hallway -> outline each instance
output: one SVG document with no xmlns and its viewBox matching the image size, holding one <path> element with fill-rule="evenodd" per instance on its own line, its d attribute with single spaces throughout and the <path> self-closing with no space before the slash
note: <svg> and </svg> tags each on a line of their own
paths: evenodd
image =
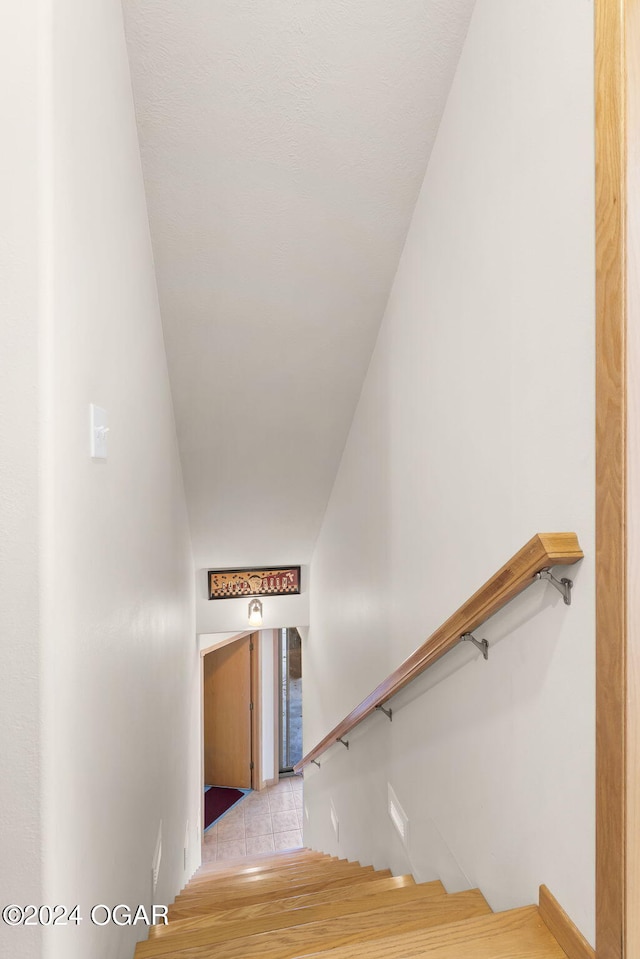
<svg viewBox="0 0 640 959">
<path fill-rule="evenodd" d="M 296 776 L 281 779 L 277 785 L 271 786 L 259 792 L 252 792 L 206 831 L 203 838 L 202 863 L 225 860 L 301 847 L 303 822 L 303 779 Z"/>
</svg>

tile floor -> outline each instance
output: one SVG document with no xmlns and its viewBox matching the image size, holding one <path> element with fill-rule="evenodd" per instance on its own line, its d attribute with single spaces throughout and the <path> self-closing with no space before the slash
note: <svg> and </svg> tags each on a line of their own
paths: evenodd
<svg viewBox="0 0 640 959">
<path fill-rule="evenodd" d="M 202 863 L 248 856 L 255 854 L 302 847 L 303 797 L 303 779 L 296 776 L 281 779 L 277 785 L 269 787 L 259 792 L 252 792 L 225 815 L 203 835 Z"/>
</svg>

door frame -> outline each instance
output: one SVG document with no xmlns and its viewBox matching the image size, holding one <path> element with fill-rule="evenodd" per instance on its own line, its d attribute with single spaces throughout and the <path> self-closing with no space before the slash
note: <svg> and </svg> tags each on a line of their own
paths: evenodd
<svg viewBox="0 0 640 959">
<path fill-rule="evenodd" d="M 251 700 L 253 704 L 251 720 L 251 788 L 257 791 L 264 787 L 262 779 L 262 739 L 261 674 L 261 635 L 258 631 L 251 634 L 250 643 Z"/>
<path fill-rule="evenodd" d="M 640 504 L 640 244 L 640 0 L 595 0 L 596 204 L 596 954 L 599 959 L 633 959 L 640 954 L 640 656 L 640 544 L 638 512 Z"/>
<path fill-rule="evenodd" d="M 302 638 L 297 627 L 281 627 L 274 631 L 274 647 L 277 653 L 277 668 L 273 671 L 276 682 L 275 711 L 277 718 L 275 752 L 276 757 L 275 768 L 279 775 L 283 773 L 290 776 L 293 772 L 293 767 L 282 767 L 282 753 L 283 731 L 282 722 L 283 714 L 282 703 L 283 685 L 283 664 L 282 660 L 283 650 L 283 633 L 295 630 L 301 640 Z"/>
</svg>

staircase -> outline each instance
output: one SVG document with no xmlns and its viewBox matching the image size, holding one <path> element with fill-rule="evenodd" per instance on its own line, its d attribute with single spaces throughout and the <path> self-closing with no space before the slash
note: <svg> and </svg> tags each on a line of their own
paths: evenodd
<svg viewBox="0 0 640 959">
<path fill-rule="evenodd" d="M 378 870 L 303 849 L 223 863 L 204 864 L 169 908 L 169 925 L 152 926 L 148 941 L 138 943 L 134 959 L 181 957 L 192 959 L 285 959 L 320 954 L 328 959 L 409 959 L 414 956 L 438 959 L 566 959 L 566 955 L 541 918 L 537 905 L 494 914 L 478 889 L 448 895 L 440 882 L 416 883 L 411 876 L 393 877 L 389 870 Z"/>
</svg>

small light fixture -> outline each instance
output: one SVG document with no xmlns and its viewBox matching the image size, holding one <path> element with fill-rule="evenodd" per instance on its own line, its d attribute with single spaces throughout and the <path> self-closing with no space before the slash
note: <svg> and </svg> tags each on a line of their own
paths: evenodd
<svg viewBox="0 0 640 959">
<path fill-rule="evenodd" d="M 262 602 L 258 599 L 252 599 L 249 604 L 248 610 L 249 614 L 249 624 L 253 626 L 262 626 L 263 620 L 263 609 Z"/>
</svg>

